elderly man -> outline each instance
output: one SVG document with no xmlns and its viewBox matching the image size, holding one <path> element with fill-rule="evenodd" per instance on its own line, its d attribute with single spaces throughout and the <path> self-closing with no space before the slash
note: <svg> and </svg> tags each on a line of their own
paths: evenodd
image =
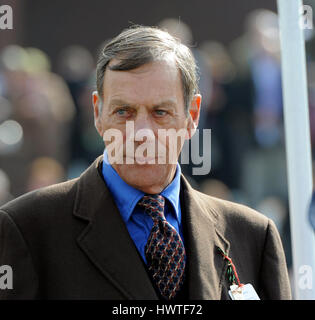
<svg viewBox="0 0 315 320">
<path fill-rule="evenodd" d="M 124 31 L 105 46 L 97 66 L 97 92 L 92 93 L 96 128 L 106 145 L 104 155 L 99 157 L 79 178 L 31 192 L 4 205 L 0 211 L 0 264 L 12 267 L 13 281 L 12 288 L 0 289 L 0 299 L 162 299 L 166 300 L 197 299 L 289 299 L 291 295 L 284 254 L 280 238 L 273 222 L 250 208 L 211 197 L 194 190 L 183 176 L 179 164 L 173 160 L 179 156 L 183 143 L 173 145 L 178 136 L 162 139 L 160 133 L 169 129 L 184 132 L 183 139 L 190 139 L 197 127 L 202 96 L 198 94 L 195 62 L 189 49 L 164 31 L 148 27 L 133 27 Z M 162 162 L 161 149 L 166 156 L 167 162 Z M 136 137 L 141 131 L 143 140 Z M 128 126 L 135 131 L 131 134 Z"/>
</svg>

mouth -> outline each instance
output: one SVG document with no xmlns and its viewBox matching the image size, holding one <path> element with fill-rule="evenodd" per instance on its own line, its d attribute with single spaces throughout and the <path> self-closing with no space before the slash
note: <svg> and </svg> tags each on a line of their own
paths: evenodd
<svg viewBox="0 0 315 320">
<path fill-rule="evenodd" d="M 154 164 L 158 163 L 158 157 L 150 157 L 136 156 L 134 157 L 125 157 L 125 163 L 130 163 L 141 164 Z"/>
</svg>

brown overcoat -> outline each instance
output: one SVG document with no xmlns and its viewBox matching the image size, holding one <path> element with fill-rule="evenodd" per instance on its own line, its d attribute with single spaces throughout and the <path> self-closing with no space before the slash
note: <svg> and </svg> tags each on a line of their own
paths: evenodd
<svg viewBox="0 0 315 320">
<path fill-rule="evenodd" d="M 0 208 L 0 265 L 11 265 L 13 272 L 13 289 L 0 290 L 0 299 L 157 299 L 156 293 L 139 255 L 110 193 L 102 177 L 100 169 L 102 161 L 102 155 L 78 178 L 59 184 L 40 189 L 24 195 L 8 203 Z M 273 222 L 261 214 L 245 206 L 217 199 L 194 190 L 182 175 L 180 196 L 183 215 L 184 235 L 187 257 L 187 289 L 189 299 L 230 299 L 228 292 L 227 263 L 217 248 L 224 250 L 234 262 L 240 281 L 245 284 L 249 283 L 253 285 L 261 299 L 291 299 L 291 294 L 284 253 L 279 235 Z"/>
</svg>

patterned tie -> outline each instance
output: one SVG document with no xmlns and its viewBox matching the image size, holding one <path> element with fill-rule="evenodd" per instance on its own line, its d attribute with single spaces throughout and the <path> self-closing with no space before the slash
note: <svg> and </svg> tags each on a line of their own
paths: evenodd
<svg viewBox="0 0 315 320">
<path fill-rule="evenodd" d="M 163 196 L 159 195 L 145 195 L 139 202 L 140 206 L 144 207 L 145 211 L 153 220 L 153 226 L 147 243 L 145 247 L 145 254 L 149 270 L 162 296 L 168 300 L 173 299 L 181 288 L 184 280 L 184 274 L 186 259 L 186 255 L 184 246 L 180 236 L 177 232 L 174 227 L 167 222 L 164 215 L 164 206 L 165 200 Z"/>
</svg>

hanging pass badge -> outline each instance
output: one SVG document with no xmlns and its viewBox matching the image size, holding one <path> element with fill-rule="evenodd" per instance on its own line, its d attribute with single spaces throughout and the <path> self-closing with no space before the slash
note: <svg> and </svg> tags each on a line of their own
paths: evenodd
<svg viewBox="0 0 315 320">
<path fill-rule="evenodd" d="M 250 283 L 245 285 L 241 283 L 237 273 L 236 268 L 231 258 L 219 247 L 217 247 L 218 251 L 222 255 L 224 259 L 228 261 L 227 273 L 229 282 L 231 283 L 230 290 L 228 291 L 230 296 L 232 300 L 260 300 L 260 299 L 256 292 L 254 288 Z"/>
<path fill-rule="evenodd" d="M 232 300 L 260 300 L 260 299 L 255 290 L 253 286 L 249 283 L 249 284 L 239 286 L 235 284 L 230 286 L 229 294 Z"/>
</svg>

